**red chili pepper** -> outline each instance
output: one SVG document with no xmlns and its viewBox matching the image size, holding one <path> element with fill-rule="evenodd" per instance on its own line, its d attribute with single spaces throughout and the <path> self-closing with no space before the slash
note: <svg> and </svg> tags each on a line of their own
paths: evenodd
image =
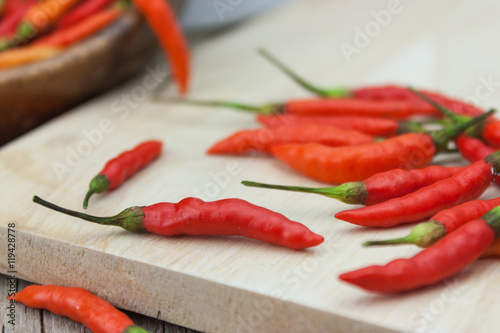
<svg viewBox="0 0 500 333">
<path fill-rule="evenodd" d="M 482 254 L 480 258 L 486 258 L 495 257 L 499 257 L 500 255 L 500 239 L 497 238 L 491 246 L 484 252 Z"/>
<path fill-rule="evenodd" d="M 390 227 L 401 224 L 421 221 L 435 214 L 440 211 L 477 198 L 483 193 L 496 176 L 494 170 L 500 170 L 500 163 L 496 161 L 500 155 L 491 155 L 492 159 L 478 161 L 464 168 L 453 176 L 430 185 L 410 194 L 381 203 L 374 205 L 352 210 L 347 210 L 340 212 L 335 215 L 336 218 L 342 220 L 358 225 L 368 227 Z"/>
<path fill-rule="evenodd" d="M 270 147 L 277 144 L 296 143 L 320 143 L 329 146 L 348 146 L 364 144 L 374 142 L 374 138 L 360 132 L 353 130 L 345 130 L 329 126 L 311 125 L 304 126 L 284 127 L 270 129 L 266 128 L 262 129 L 247 130 L 239 131 L 229 137 L 218 142 L 208 150 L 208 154 L 243 154 L 252 151 L 269 152 Z"/>
<path fill-rule="evenodd" d="M 144 329 L 134 325 L 133 321 L 126 315 L 112 306 L 111 304 L 96 296 L 84 289 L 75 287 L 71 288 L 53 285 L 30 285 L 14 295 L 8 297 L 8 300 L 19 302 L 31 308 L 47 310 L 57 315 L 67 317 L 82 324 L 94 333 L 141 333 L 148 332 Z"/>
<path fill-rule="evenodd" d="M 156 100 L 202 106 L 222 107 L 252 112 L 265 115 L 288 114 L 303 116 L 356 116 L 401 119 L 406 119 L 418 115 L 422 115 L 426 116 L 439 114 L 433 107 L 422 103 L 418 104 L 406 101 L 385 101 L 377 102 L 365 100 L 349 99 L 328 99 L 322 98 L 295 100 L 291 100 L 284 103 L 269 104 L 258 106 L 226 101 L 209 101 L 165 98 L 157 97 Z"/>
<path fill-rule="evenodd" d="M 107 162 L 107 163 L 98 175 L 91 180 L 88 191 L 83 202 L 83 206 L 86 210 L 90 197 L 95 193 L 100 193 L 114 189 L 118 187 L 127 179 L 134 175 L 139 170 L 143 168 L 149 164 L 161 154 L 162 148 L 162 142 L 158 141 L 147 141 L 140 144 L 131 150 L 122 153 L 115 158 Z"/>
<path fill-rule="evenodd" d="M 440 239 L 453 232 L 463 225 L 471 221 L 479 218 L 495 207 L 500 206 L 500 198 L 488 200 L 473 200 L 451 208 L 443 210 L 431 217 L 429 221 L 420 223 L 412 229 L 409 235 L 399 238 L 389 240 L 375 241 L 367 241 L 363 245 L 385 245 L 408 244 L 414 244 L 421 247 L 428 247 L 432 245 Z"/>
<path fill-rule="evenodd" d="M 0 38 L 12 38 L 12 35 L 16 32 L 16 28 L 19 23 L 23 17 L 28 8 L 36 1 L 34 0 L 32 1 L 22 1 L 14 5 L 10 5 L 10 8 L 6 10 L 5 14 L 0 21 Z M 6 5 L 15 2 L 11 0 L 12 1 L 7 1 Z"/>
<path fill-rule="evenodd" d="M 395 198 L 400 197 L 441 180 L 452 176 L 462 169 L 461 167 L 452 167 L 430 166 L 424 169 L 408 170 L 396 169 L 376 174 L 368 178 L 363 182 L 355 182 L 345 183 L 335 187 L 319 188 L 315 188 L 296 186 L 287 186 L 267 184 L 247 181 L 242 181 L 243 185 L 247 186 L 300 192 L 313 193 L 336 199 L 348 204 L 371 205 L 386 201 Z"/>
<path fill-rule="evenodd" d="M 323 237 L 314 233 L 302 224 L 292 221 L 280 214 L 252 204 L 240 199 L 228 199 L 211 202 L 205 202 L 196 198 L 187 198 L 177 203 L 160 203 L 143 207 L 130 207 L 113 217 L 97 217 L 65 209 L 45 201 L 35 195 L 33 201 L 46 207 L 65 214 L 103 225 L 119 226 L 129 231 L 137 232 L 144 231 L 165 236 L 186 235 L 242 236 L 297 250 L 319 245 L 324 241 Z"/>
<path fill-rule="evenodd" d="M 339 184 L 347 182 L 363 181 L 367 178 L 376 174 L 398 168 L 407 170 L 426 167 L 437 151 L 445 149 L 446 142 L 465 128 L 460 124 L 455 127 L 445 127 L 444 129 L 426 134 L 420 133 L 407 134 L 391 138 L 385 141 L 349 147 L 329 147 L 317 144 L 302 144 L 276 145 L 271 148 L 271 153 L 277 158 L 283 161 L 298 171 L 314 179 L 329 183 Z M 475 118 L 474 123 L 481 121 L 491 113 Z M 474 124 L 469 122 L 469 126 Z"/>
<path fill-rule="evenodd" d="M 468 161 L 472 163 L 477 161 L 483 159 L 497 150 L 483 143 L 481 140 L 462 134 L 456 138 L 455 142 L 459 151 Z"/>
<path fill-rule="evenodd" d="M 117 0 L 87 0 L 76 7 L 63 17 L 58 23 L 58 28 L 65 28 L 73 25 L 81 21 L 86 19 L 110 5 Z"/>
<path fill-rule="evenodd" d="M 167 1 L 163 0 L 133 0 L 138 9 L 140 10 L 157 36 L 162 46 L 170 61 L 172 72 L 180 93 L 183 94 L 187 93 L 189 81 L 189 52 L 186 41 L 171 9 Z"/>
<path fill-rule="evenodd" d="M 94 14 L 76 24 L 66 28 L 58 29 L 34 42 L 33 45 L 39 45 L 60 47 L 64 47 L 80 41 L 92 35 L 107 26 L 121 16 L 123 10 L 119 8 L 111 8 Z"/>
<path fill-rule="evenodd" d="M 417 98 L 408 91 L 407 87 L 392 85 L 388 85 L 360 88 L 352 90 L 344 87 L 325 89 L 317 87 L 306 81 L 275 57 L 265 50 L 261 49 L 259 53 L 278 68 L 290 78 L 302 87 L 309 91 L 314 93 L 319 96 L 334 98 L 352 98 L 371 101 L 405 101 L 414 103 L 416 108 L 426 108 Z M 425 94 L 450 109 L 455 113 L 460 115 L 476 117 L 482 114 L 482 110 L 474 106 L 458 100 L 452 99 L 437 93 L 428 91 L 424 91 Z"/>
<path fill-rule="evenodd" d="M 257 115 L 257 121 L 269 128 L 273 128 L 287 126 L 316 125 L 329 126 L 337 127 L 343 129 L 356 130 L 369 135 L 385 137 L 393 136 L 399 133 L 410 132 L 422 132 L 422 124 L 417 122 L 398 122 L 394 120 L 381 118 L 358 116 L 307 116 L 285 115 L 267 116 L 269 115 Z"/>
<path fill-rule="evenodd" d="M 499 212 L 497 207 L 481 219 L 467 223 L 458 230 L 442 239 L 432 246 L 423 250 L 414 257 L 407 259 L 397 259 L 384 266 L 371 266 L 339 275 L 340 279 L 369 291 L 381 293 L 393 293 L 415 289 L 424 286 L 434 284 L 459 272 L 477 259 L 494 241 L 500 230 L 499 221 L 500 223 Z"/>
</svg>

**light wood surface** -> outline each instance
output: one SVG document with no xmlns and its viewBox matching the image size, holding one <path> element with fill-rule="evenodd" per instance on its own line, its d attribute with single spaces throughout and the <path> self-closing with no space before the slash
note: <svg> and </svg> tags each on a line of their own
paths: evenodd
<svg viewBox="0 0 500 333">
<path fill-rule="evenodd" d="M 5 248 L 8 221 L 16 224 L 16 265 L 17 277 L 42 284 L 56 284 L 86 288 L 120 307 L 181 325 L 202 331 L 219 332 L 379 332 L 401 331 L 430 332 L 493 332 L 500 323 L 495 307 L 500 266 L 497 260 L 482 260 L 444 283 L 413 292 L 392 296 L 373 295 L 338 282 L 339 273 L 372 264 L 382 264 L 398 257 L 408 257 L 420 251 L 413 247 L 364 249 L 359 245 L 366 239 L 380 239 L 405 234 L 411 226 L 382 230 L 368 230 L 336 221 L 333 214 L 349 207 L 327 198 L 246 188 L 239 184 L 243 179 L 286 184 L 321 186 L 267 156 L 229 157 L 206 156 L 204 152 L 215 141 L 239 129 L 257 127 L 251 115 L 225 110 L 154 104 L 140 97 L 135 107 L 124 107 L 126 95 L 135 92 L 148 74 L 144 72 L 136 81 L 76 109 L 4 147 L 0 153 L 1 210 L 0 245 Z M 343 42 L 353 44 L 357 27 L 363 28 L 373 19 L 369 12 L 388 8 L 389 1 L 317 1 L 295 2 L 223 33 L 193 50 L 193 77 L 192 96 L 202 98 L 226 98 L 257 103 L 309 95 L 285 78 L 255 53 L 257 47 L 265 47 L 312 80 L 325 85 L 353 85 L 396 82 L 438 90 L 461 97 L 474 96 L 484 108 L 500 104 L 499 86 L 478 88 L 484 80 L 500 81 L 499 66 L 498 4 L 494 1 L 476 2 L 469 0 L 447 1 L 401 1 L 402 11 L 392 16 L 390 23 L 348 62 L 338 47 Z M 113 227 L 104 227 L 57 214 L 30 202 L 34 194 L 69 208 L 79 209 L 89 181 L 109 158 L 149 137 L 165 140 L 165 149 L 162 157 L 114 192 L 91 199 L 89 213 L 110 216 L 132 205 L 146 205 L 163 201 L 176 202 L 189 195 L 208 200 L 237 197 L 279 212 L 302 223 L 325 237 L 325 244 L 306 251 L 294 251 L 237 237 L 165 237 L 143 234 L 132 234 Z M 60 176 L 54 169 L 54 163 L 67 164 L 68 150 L 89 149 Z M 112 127 L 97 144 L 88 143 L 83 131 L 97 130 L 107 120 Z M 435 161 L 450 165 L 465 164 L 458 155 L 448 155 Z M 492 186 L 481 198 L 493 198 L 500 192 Z M 0 271 L 5 274 L 7 260 L 3 250 L 0 259 Z M 174 95 L 175 89 L 171 86 L 166 95 Z"/>
</svg>

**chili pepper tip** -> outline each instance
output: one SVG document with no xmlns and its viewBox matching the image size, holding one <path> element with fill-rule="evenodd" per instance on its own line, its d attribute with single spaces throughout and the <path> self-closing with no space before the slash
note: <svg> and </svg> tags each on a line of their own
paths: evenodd
<svg viewBox="0 0 500 333">
<path fill-rule="evenodd" d="M 146 333 L 150 332 L 141 327 L 133 325 L 134 326 L 130 326 L 126 327 L 123 333 Z"/>
<path fill-rule="evenodd" d="M 89 200 L 91 196 L 95 193 L 101 193 L 107 190 L 110 184 L 110 182 L 106 176 L 102 174 L 99 174 L 92 179 L 89 186 L 89 189 L 84 199 L 83 204 L 83 208 L 87 210 Z"/>
<path fill-rule="evenodd" d="M 410 233 L 410 234 L 404 237 L 393 239 L 377 241 L 367 241 L 363 243 L 364 246 L 383 245 L 395 245 L 410 244 L 414 244 L 420 247 L 428 247 L 432 245 L 446 234 L 446 228 L 440 223 L 432 220 L 427 222 L 421 223 L 414 227 Z"/>
</svg>

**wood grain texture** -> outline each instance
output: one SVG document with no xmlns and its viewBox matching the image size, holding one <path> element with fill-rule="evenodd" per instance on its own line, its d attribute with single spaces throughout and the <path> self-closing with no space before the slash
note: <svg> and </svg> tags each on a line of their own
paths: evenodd
<svg viewBox="0 0 500 333">
<path fill-rule="evenodd" d="M 382 264 L 398 257 L 408 257 L 420 251 L 412 246 L 393 248 L 362 248 L 359 244 L 368 239 L 381 239 L 405 234 L 412 226 L 383 230 L 363 229 L 334 220 L 333 214 L 349 207 L 325 197 L 245 188 L 238 183 L 243 180 L 310 186 L 323 185 L 303 177 L 284 165 L 266 156 L 252 155 L 245 157 L 205 156 L 205 150 L 213 143 L 238 129 L 258 127 L 252 115 L 216 108 L 207 109 L 150 103 L 139 91 L 149 73 L 145 73 L 134 82 L 68 113 L 4 147 L 0 152 L 1 247 L 6 239 L 6 222 L 15 221 L 17 231 L 18 278 L 45 284 L 52 283 L 86 288 L 120 307 L 181 325 L 207 332 L 382 332 L 399 331 L 430 332 L 489 332 L 500 324 L 494 308 L 498 286 L 496 279 L 500 266 L 496 260 L 481 260 L 446 282 L 413 292 L 392 296 L 371 295 L 341 283 L 336 279 L 340 273 L 371 264 Z M 203 99 L 228 98 L 255 103 L 264 103 L 309 95 L 290 82 L 257 55 L 254 49 L 264 46 L 309 78 L 323 85 L 359 85 L 384 82 L 396 82 L 443 91 L 455 96 L 475 97 L 484 108 L 500 103 L 499 86 L 476 88 L 489 78 L 500 81 L 497 58 L 500 23 L 495 16 L 496 2 L 485 2 L 480 6 L 470 0 L 401 2 L 402 10 L 348 62 L 338 47 L 343 42 L 353 44 L 357 27 L 363 28 L 375 18 L 369 13 L 387 8 L 388 1 L 315 1 L 297 2 L 236 27 L 197 47 L 194 51 L 192 95 Z M 51 212 L 30 202 L 34 194 L 69 208 L 79 209 L 90 180 L 110 157 L 151 137 L 165 142 L 164 155 L 117 190 L 107 195 L 97 195 L 91 199 L 89 213 L 110 216 L 129 206 L 167 201 L 176 202 L 189 195 L 208 200 L 237 197 L 279 212 L 326 237 L 324 245 L 305 251 L 293 251 L 237 237 L 165 237 L 143 234 L 131 234 L 116 228 L 99 226 Z M 435 160 L 446 165 L 465 164 L 458 155 L 446 155 Z M 482 198 L 498 197 L 500 191 L 492 186 Z M 0 254 L 0 272 L 6 272 L 6 257 Z M 175 89 L 171 86 L 165 94 L 174 95 Z"/>
</svg>

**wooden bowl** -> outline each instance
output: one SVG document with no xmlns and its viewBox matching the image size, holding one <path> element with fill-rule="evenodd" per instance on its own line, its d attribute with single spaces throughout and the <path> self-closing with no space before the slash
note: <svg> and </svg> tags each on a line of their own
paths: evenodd
<svg viewBox="0 0 500 333">
<path fill-rule="evenodd" d="M 141 15 L 136 11 L 131 9 L 106 29 L 88 39 L 69 48 L 61 54 L 46 60 L 6 70 L 0 71 L 0 144 L 3 144 L 76 105 L 122 82 L 128 78 L 144 69 L 147 63 L 158 47 L 155 39 Z"/>
</svg>

